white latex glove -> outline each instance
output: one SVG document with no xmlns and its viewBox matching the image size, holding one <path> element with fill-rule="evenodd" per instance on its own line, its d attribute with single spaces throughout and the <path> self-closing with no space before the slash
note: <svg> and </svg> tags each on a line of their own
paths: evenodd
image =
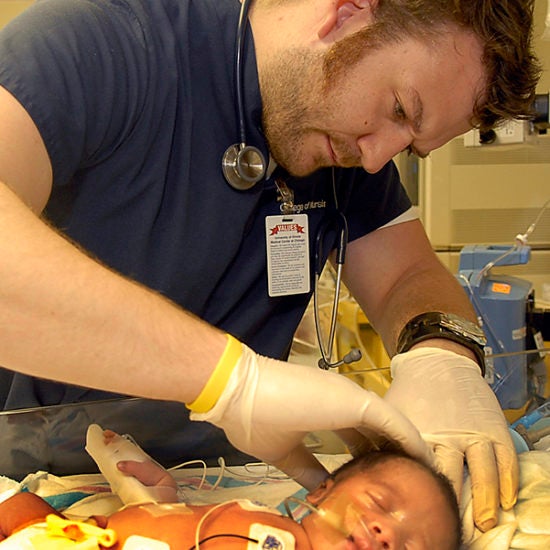
<svg viewBox="0 0 550 550">
<path fill-rule="evenodd" d="M 316 488 L 327 476 L 326 471 L 304 446 L 302 440 L 308 432 L 316 430 L 337 430 L 347 428 L 377 432 L 400 445 L 403 449 L 427 464 L 434 464 L 433 454 L 416 429 L 408 420 L 374 393 L 363 389 L 353 382 L 337 374 L 310 367 L 286 363 L 260 356 L 243 344 L 243 352 L 232 373 L 223 392 L 214 407 L 208 413 L 191 413 L 191 419 L 210 422 L 224 430 L 228 438 L 235 447 L 279 468 L 309 490 Z"/>
<path fill-rule="evenodd" d="M 471 481 L 474 521 L 480 530 L 486 531 L 497 523 L 499 503 L 506 510 L 513 506 L 517 497 L 519 471 L 517 458 L 506 420 L 495 395 L 483 378 L 477 363 L 461 355 L 437 348 L 426 347 L 399 354 L 392 359 L 391 366 L 393 381 L 384 399 L 398 408 L 419 428 L 425 439 L 432 443 L 440 470 L 453 482 L 459 500 L 462 488 L 464 459 L 467 463 Z"/>
</svg>

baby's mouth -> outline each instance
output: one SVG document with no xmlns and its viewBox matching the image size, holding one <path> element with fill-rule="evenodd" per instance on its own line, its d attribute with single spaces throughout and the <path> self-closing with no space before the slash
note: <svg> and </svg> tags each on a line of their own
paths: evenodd
<svg viewBox="0 0 550 550">
<path fill-rule="evenodd" d="M 363 539 L 357 538 L 352 535 L 348 537 L 349 544 L 350 543 L 346 550 L 373 550 L 373 548 L 368 541 Z"/>
</svg>

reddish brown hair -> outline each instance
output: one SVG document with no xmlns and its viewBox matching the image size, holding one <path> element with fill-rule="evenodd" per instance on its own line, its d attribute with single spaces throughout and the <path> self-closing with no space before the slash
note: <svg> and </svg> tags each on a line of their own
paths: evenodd
<svg viewBox="0 0 550 550">
<path fill-rule="evenodd" d="M 328 74 L 343 70 L 361 59 L 369 48 L 377 48 L 407 37 L 436 41 L 439 34 L 453 28 L 457 28 L 472 32 L 478 37 L 483 50 L 482 59 L 486 72 L 485 85 L 474 106 L 472 125 L 485 132 L 506 120 L 531 118 L 536 86 L 541 72 L 541 65 L 532 50 L 533 18 L 534 0 L 378 0 L 375 13 L 375 23 L 336 44 L 325 60 L 325 69 Z"/>
</svg>

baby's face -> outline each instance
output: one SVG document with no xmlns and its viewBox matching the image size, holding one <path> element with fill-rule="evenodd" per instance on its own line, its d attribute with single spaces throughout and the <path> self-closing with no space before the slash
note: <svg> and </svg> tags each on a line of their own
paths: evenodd
<svg viewBox="0 0 550 550">
<path fill-rule="evenodd" d="M 446 549 L 451 547 L 454 522 L 450 508 L 437 484 L 430 475 L 411 461 L 399 458 L 375 466 L 367 472 L 352 475 L 332 487 L 318 504 L 319 509 L 325 512 L 325 519 L 313 513 L 301 522 L 315 550 L 411 550 Z"/>
</svg>

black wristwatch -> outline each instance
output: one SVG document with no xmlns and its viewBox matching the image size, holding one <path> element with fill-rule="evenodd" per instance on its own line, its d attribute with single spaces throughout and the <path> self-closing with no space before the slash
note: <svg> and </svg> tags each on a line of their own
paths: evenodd
<svg viewBox="0 0 550 550">
<path fill-rule="evenodd" d="M 433 338 L 442 338 L 454 341 L 472 350 L 475 355 L 483 376 L 485 375 L 485 355 L 484 348 L 487 342 L 484 332 L 478 325 L 464 318 L 452 314 L 437 312 L 428 312 L 416 316 L 405 325 L 398 339 L 397 348 L 397 353 L 407 352 L 414 344 Z"/>
</svg>

